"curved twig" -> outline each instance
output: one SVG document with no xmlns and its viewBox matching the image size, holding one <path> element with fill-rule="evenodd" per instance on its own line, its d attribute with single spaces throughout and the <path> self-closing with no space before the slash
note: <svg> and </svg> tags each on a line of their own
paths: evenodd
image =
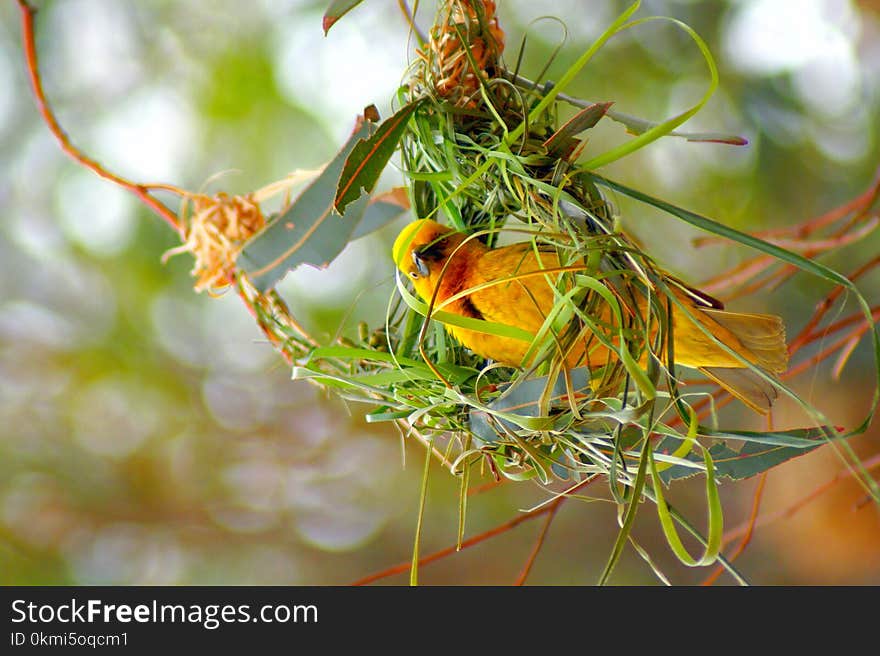
<svg viewBox="0 0 880 656">
<path fill-rule="evenodd" d="M 97 175 L 124 188 L 132 193 L 164 220 L 169 226 L 182 235 L 182 229 L 175 214 L 148 193 L 150 189 L 159 189 L 184 195 L 183 191 L 169 184 L 137 184 L 110 172 L 99 163 L 86 155 L 72 143 L 60 125 L 45 96 L 39 71 L 34 35 L 34 17 L 37 11 L 25 0 L 18 0 L 21 16 L 24 51 L 28 74 L 39 113 L 65 153 L 77 162 L 89 169 Z"/>
<path fill-rule="evenodd" d="M 474 546 L 497 535 L 504 533 L 527 521 L 549 513 L 555 514 L 561 504 L 567 500 L 568 496 L 561 496 L 553 502 L 517 516 L 506 522 L 463 541 L 460 546 L 455 544 L 423 557 L 418 562 L 420 567 L 426 565 L 453 554 L 457 551 Z M 409 560 L 393 566 L 355 581 L 352 585 L 357 586 L 366 585 L 385 578 L 408 571 L 412 564 Z M 586 479 L 568 491 L 568 495 L 590 484 L 599 478 L 598 474 Z M 534 556 L 529 559 L 534 561 Z"/>
<path fill-rule="evenodd" d="M 549 506 L 549 512 L 535 543 L 529 557 L 515 583 L 516 586 L 523 586 L 540 551 L 553 520 L 564 498 L 560 497 Z"/>
</svg>

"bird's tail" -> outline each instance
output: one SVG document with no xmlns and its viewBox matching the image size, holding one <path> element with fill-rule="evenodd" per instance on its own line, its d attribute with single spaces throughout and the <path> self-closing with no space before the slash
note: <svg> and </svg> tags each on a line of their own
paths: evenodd
<svg viewBox="0 0 880 656">
<path fill-rule="evenodd" d="M 733 313 L 721 310 L 703 309 L 704 313 L 732 334 L 745 349 L 740 354 L 747 360 L 766 372 L 783 373 L 788 367 L 788 353 L 784 325 L 780 317 L 771 315 Z M 698 368 L 702 373 L 720 385 L 755 411 L 766 415 L 778 395 L 776 387 L 757 372 L 743 363 L 735 367 L 702 366 Z"/>
<path fill-rule="evenodd" d="M 747 369 L 716 367 L 700 367 L 698 370 L 755 411 L 761 414 L 767 414 L 778 396 L 777 388 L 759 375 L 755 370 Z"/>
</svg>

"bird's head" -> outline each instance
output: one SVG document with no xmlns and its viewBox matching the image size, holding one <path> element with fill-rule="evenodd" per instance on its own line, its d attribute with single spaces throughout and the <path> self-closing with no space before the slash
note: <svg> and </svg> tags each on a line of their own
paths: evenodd
<svg viewBox="0 0 880 656">
<path fill-rule="evenodd" d="M 425 299 L 430 298 L 445 262 L 462 240 L 464 236 L 430 219 L 422 219 L 410 223 L 404 227 L 396 239 L 392 251 L 393 258 L 399 270 L 412 281 L 418 293 Z"/>
</svg>

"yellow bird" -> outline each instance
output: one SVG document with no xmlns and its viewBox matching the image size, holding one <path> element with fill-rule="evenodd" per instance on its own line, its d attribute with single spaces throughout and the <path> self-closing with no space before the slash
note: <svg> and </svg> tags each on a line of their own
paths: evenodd
<svg viewBox="0 0 880 656">
<path fill-rule="evenodd" d="M 535 251 L 530 243 L 522 243 L 491 249 L 478 240 L 430 220 L 416 220 L 404 227 L 393 245 L 393 258 L 400 271 L 411 280 L 417 293 L 426 302 L 434 301 L 434 308 L 459 315 L 517 327 L 536 336 L 555 303 L 554 291 L 548 279 L 558 276 L 539 272 L 561 266 L 555 251 Z M 776 389 L 747 367 L 744 360 L 768 372 L 781 373 L 786 370 L 788 358 L 784 326 L 780 317 L 760 314 L 744 314 L 725 311 L 720 302 L 687 287 L 670 276 L 670 287 L 692 316 L 717 339 L 742 357 L 733 356 L 711 338 L 676 304 L 672 303 L 673 345 L 676 364 L 697 369 L 722 386 L 757 412 L 767 413 L 777 395 Z M 446 328 L 465 346 L 480 356 L 512 366 L 528 366 L 529 343 L 515 338 L 503 337 L 446 323 Z M 564 358 L 568 366 L 601 367 L 616 354 L 586 333 L 572 343 Z M 606 310 L 605 316 L 596 318 L 607 323 L 610 319 L 610 310 Z M 643 312 L 646 302 L 642 298 L 639 303 Z"/>
</svg>

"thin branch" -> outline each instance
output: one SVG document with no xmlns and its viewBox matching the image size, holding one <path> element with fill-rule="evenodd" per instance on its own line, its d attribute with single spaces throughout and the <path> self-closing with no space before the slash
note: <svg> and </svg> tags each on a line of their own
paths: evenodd
<svg viewBox="0 0 880 656">
<path fill-rule="evenodd" d="M 784 379 L 794 377 L 800 373 L 811 368 L 829 357 L 849 343 L 852 338 L 852 334 L 846 334 L 840 339 L 830 345 L 820 352 L 808 359 L 791 368 L 781 377 Z"/>
<path fill-rule="evenodd" d="M 175 214 L 148 193 L 150 189 L 160 189 L 184 195 L 182 191 L 172 185 L 163 184 L 147 185 L 134 183 L 108 171 L 100 164 L 86 155 L 73 144 L 58 122 L 45 96 L 38 65 L 34 34 L 34 17 L 36 10 L 25 0 L 17 0 L 20 9 L 24 51 L 28 74 L 39 113 L 48 127 L 59 143 L 62 150 L 73 159 L 99 176 L 124 188 L 132 193 L 163 219 L 176 231 L 182 235 L 182 230 Z"/>
<path fill-rule="evenodd" d="M 876 181 L 864 192 L 854 199 L 815 218 L 794 227 L 780 228 L 752 233 L 757 237 L 779 246 L 799 252 L 812 260 L 826 252 L 840 248 L 862 239 L 877 227 L 879 217 L 873 210 L 880 196 L 880 170 L 878 170 Z M 773 290 L 797 272 L 797 267 L 789 264 L 763 278 L 758 278 L 779 263 L 770 255 L 757 255 L 704 282 L 701 289 L 710 293 L 718 294 L 725 290 L 737 288 L 751 280 L 751 284 L 727 296 L 728 300 L 750 294 L 764 287 Z M 848 217 L 846 221 L 823 238 L 807 241 L 812 234 Z M 723 238 L 713 237 L 696 238 L 693 242 L 696 247 L 723 242 Z M 876 262 L 869 262 L 860 272 L 876 267 Z M 858 223 L 866 223 L 857 230 L 852 230 Z"/>
<path fill-rule="evenodd" d="M 754 528 L 759 528 L 779 520 L 790 518 L 826 491 L 844 480 L 854 477 L 858 473 L 848 468 L 840 471 L 831 479 L 819 486 L 811 492 L 786 508 L 760 517 L 754 523 Z M 737 538 L 747 534 L 752 529 L 750 521 L 731 529 L 725 534 L 721 544 L 726 545 Z M 862 466 L 866 471 L 880 467 L 880 453 L 863 461 Z"/>
<path fill-rule="evenodd" d="M 841 296 L 845 288 L 842 286 L 837 286 L 818 304 L 813 316 L 808 322 L 797 337 L 792 341 L 791 346 L 792 352 L 800 346 L 807 340 L 813 330 L 821 321 L 837 299 Z M 847 277 L 854 282 L 880 264 L 880 256 L 876 256 L 858 268 Z"/>
<path fill-rule="evenodd" d="M 419 567 L 426 565 L 487 540 L 508 531 L 525 522 L 551 512 L 555 513 L 560 505 L 569 497 L 561 496 L 553 502 L 517 516 L 511 520 L 470 538 L 462 542 L 460 546 L 455 544 L 428 555 L 419 560 Z M 408 571 L 412 564 L 409 560 L 370 575 L 352 583 L 353 586 L 359 586 L 366 585 L 385 578 Z M 600 475 L 595 475 L 586 479 L 576 486 L 569 490 L 567 494 L 571 494 L 599 479 Z"/>
<path fill-rule="evenodd" d="M 559 508 L 565 497 L 560 497 L 549 506 L 549 512 L 526 563 L 515 583 L 516 586 L 523 586 L 539 553 L 543 546 L 544 541 L 554 518 Z"/>
<path fill-rule="evenodd" d="M 770 255 L 761 255 L 745 261 L 726 271 L 704 282 L 700 286 L 701 290 L 711 294 L 717 294 L 725 289 L 734 288 L 759 275 L 775 263 L 775 258 Z"/>
<path fill-rule="evenodd" d="M 856 312 L 842 319 L 841 319 L 822 330 L 809 334 L 806 339 L 806 343 L 811 343 L 817 340 L 826 338 L 836 332 L 854 325 L 862 326 L 865 322 L 865 316 L 860 312 Z M 880 306 L 873 306 L 871 310 L 873 321 L 880 319 Z"/>
<path fill-rule="evenodd" d="M 414 12 L 409 7 L 406 0 L 398 0 L 398 5 L 410 29 L 418 42 L 420 48 L 427 42 L 427 37 L 419 28 L 416 24 L 414 18 Z"/>
<path fill-rule="evenodd" d="M 495 536 L 506 532 L 525 522 L 550 512 L 555 506 L 549 505 L 515 517 L 511 520 L 482 533 L 474 536 L 462 542 L 459 550 L 458 545 L 453 545 L 423 557 L 418 562 L 420 568 L 442 558 L 453 554 L 457 551 L 471 547 Z M 405 561 L 377 573 L 370 575 L 352 583 L 353 586 L 359 586 L 366 585 L 393 575 L 409 571 L 412 565 L 412 561 Z"/>
<path fill-rule="evenodd" d="M 880 169 L 877 170 L 875 182 L 862 194 L 844 204 L 793 228 L 789 227 L 772 229 L 754 233 L 754 236 L 767 240 L 777 237 L 793 235 L 800 238 L 807 237 L 825 226 L 830 225 L 852 213 L 856 213 L 852 221 L 857 221 L 865 217 L 873 205 L 880 197 Z M 698 237 L 693 242 L 695 246 L 702 246 L 714 243 L 722 243 L 724 238 L 710 237 Z"/>
<path fill-rule="evenodd" d="M 487 492 L 504 484 L 509 479 L 502 479 L 496 480 L 492 480 L 470 488 L 467 493 L 467 497 L 475 496 Z"/>
</svg>

